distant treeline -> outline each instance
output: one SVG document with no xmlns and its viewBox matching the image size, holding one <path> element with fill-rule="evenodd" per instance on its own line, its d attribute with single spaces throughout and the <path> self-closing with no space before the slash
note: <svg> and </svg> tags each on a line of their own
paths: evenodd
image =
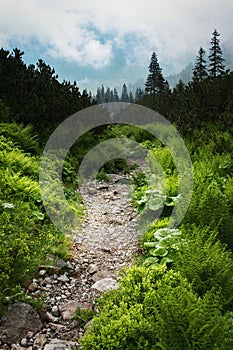
<svg viewBox="0 0 233 350">
<path fill-rule="evenodd" d="M 94 98 L 97 102 L 98 103 L 119 102 L 125 102 L 134 103 L 141 100 L 146 92 L 140 87 L 137 87 L 135 93 L 131 91 L 128 92 L 128 88 L 126 84 L 124 83 L 122 87 L 121 93 L 119 94 L 118 90 L 115 86 L 112 90 L 110 87 L 104 87 L 103 85 L 97 89 L 96 96 L 95 94 Z"/>
<path fill-rule="evenodd" d="M 56 126 L 66 118 L 72 114 L 80 110 L 93 104 L 90 96 L 86 91 L 80 92 L 75 81 L 72 83 L 68 81 L 59 82 L 59 81 L 54 69 L 47 65 L 43 60 L 39 59 L 36 65 L 26 65 L 23 60 L 23 53 L 19 49 L 15 48 L 12 53 L 2 48 L 0 51 L 0 98 L 10 109 L 11 113 L 9 112 L 6 120 L 0 120 L 3 122 L 17 121 L 25 125 L 30 124 L 34 127 L 35 131 L 40 135 L 40 139 L 45 139 Z"/>
<path fill-rule="evenodd" d="M 0 109 L 4 109 L 0 122 L 10 122 L 15 121 L 26 125 L 31 124 L 38 135 L 42 143 L 46 140 L 51 132 L 65 119 L 72 114 L 82 109 L 97 103 L 116 102 L 120 101 L 141 104 L 159 112 L 176 125 L 182 134 L 187 134 L 204 122 L 219 122 L 222 128 L 231 128 L 233 112 L 233 72 L 226 70 L 217 30 L 212 33 L 210 52 L 208 58 L 208 67 L 205 58 L 205 50 L 200 47 L 193 72 L 193 79 L 187 85 L 180 81 L 174 89 L 170 88 L 164 77 L 158 61 L 157 55 L 153 51 L 149 67 L 149 71 L 144 90 L 138 87 L 135 93 L 129 91 L 124 83 L 120 95 L 117 89 L 101 86 L 94 97 L 85 90 L 80 91 L 75 81 L 72 83 L 68 81 L 59 82 L 55 70 L 46 64 L 43 60 L 39 59 L 36 65 L 26 65 L 23 60 L 23 52 L 16 48 L 12 53 L 4 49 L 0 49 L 0 102 Z"/>
</svg>

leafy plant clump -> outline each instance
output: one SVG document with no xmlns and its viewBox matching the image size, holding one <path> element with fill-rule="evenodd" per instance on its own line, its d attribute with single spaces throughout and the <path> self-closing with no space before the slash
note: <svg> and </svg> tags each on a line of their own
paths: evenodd
<svg viewBox="0 0 233 350">
<path fill-rule="evenodd" d="M 162 229 L 157 230 L 154 234 L 155 241 L 144 242 L 143 246 L 147 252 L 146 255 L 147 256 L 143 264 L 147 266 L 151 266 L 166 265 L 171 264 L 174 260 L 173 255 L 175 250 L 179 250 L 179 246 L 181 241 L 180 237 L 181 233 L 178 229 L 160 228 Z"/>
</svg>

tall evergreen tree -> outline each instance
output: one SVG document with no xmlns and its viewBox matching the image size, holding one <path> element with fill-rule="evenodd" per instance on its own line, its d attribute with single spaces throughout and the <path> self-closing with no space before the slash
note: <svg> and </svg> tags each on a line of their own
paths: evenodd
<svg viewBox="0 0 233 350">
<path fill-rule="evenodd" d="M 163 87 L 163 92 L 167 93 L 168 91 L 169 93 L 170 89 L 169 84 L 167 80 L 164 80 Z"/>
<path fill-rule="evenodd" d="M 217 38 L 221 35 L 217 32 L 216 28 L 212 34 L 211 44 L 209 58 L 209 72 L 210 76 L 215 78 L 217 76 L 225 73 L 225 67 L 223 63 L 224 62 L 224 58 L 222 56 L 222 50 L 220 46 L 220 40 Z"/>
<path fill-rule="evenodd" d="M 129 102 L 129 99 L 127 87 L 125 83 L 124 83 L 122 88 L 121 101 L 122 102 Z"/>
<path fill-rule="evenodd" d="M 137 87 L 135 94 L 135 100 L 138 101 L 142 100 L 142 99 L 144 95 L 144 93 L 142 89 L 143 88 Z"/>
<path fill-rule="evenodd" d="M 105 89 L 102 83 L 101 92 L 101 103 L 104 103 L 105 101 Z"/>
<path fill-rule="evenodd" d="M 98 104 L 100 104 L 102 102 L 101 99 L 101 92 L 100 88 L 97 88 L 97 92 L 95 98 Z"/>
<path fill-rule="evenodd" d="M 118 93 L 116 88 L 114 86 L 113 95 L 113 102 L 119 102 L 119 98 Z"/>
<path fill-rule="evenodd" d="M 157 55 L 153 52 L 150 63 L 149 67 L 149 72 L 145 86 L 145 91 L 151 95 L 155 95 L 156 93 L 163 92 L 164 90 L 165 84 L 165 80 L 162 73 L 162 69 L 160 67 L 157 57 Z"/>
<path fill-rule="evenodd" d="M 109 103 L 107 102 L 111 102 L 111 91 L 109 87 L 106 88 L 106 89 L 104 102 Z"/>
<path fill-rule="evenodd" d="M 112 89 L 111 88 L 110 95 L 110 101 L 113 102 L 114 102 L 114 93 Z"/>
<path fill-rule="evenodd" d="M 196 59 L 196 63 L 194 68 L 193 71 L 193 79 L 194 81 L 198 81 L 202 80 L 208 76 L 208 72 L 206 67 L 205 52 L 205 51 L 201 46 L 198 52 L 198 55 Z"/>
<path fill-rule="evenodd" d="M 132 91 L 130 91 L 129 97 L 129 101 L 130 103 L 134 103 L 134 99 Z"/>
</svg>

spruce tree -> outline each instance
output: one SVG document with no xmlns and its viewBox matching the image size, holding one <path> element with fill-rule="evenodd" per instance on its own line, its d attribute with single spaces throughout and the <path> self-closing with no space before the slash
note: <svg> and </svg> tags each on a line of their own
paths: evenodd
<svg viewBox="0 0 233 350">
<path fill-rule="evenodd" d="M 163 90 L 165 93 L 170 91 L 170 89 L 169 84 L 167 80 L 164 80 L 163 85 Z"/>
<path fill-rule="evenodd" d="M 109 87 L 107 87 L 106 90 L 105 94 L 105 98 L 104 102 L 109 103 L 107 102 L 111 102 L 111 91 Z"/>
<path fill-rule="evenodd" d="M 101 99 L 101 92 L 100 88 L 97 88 L 97 92 L 95 98 L 98 104 L 100 104 L 102 102 Z"/>
<path fill-rule="evenodd" d="M 157 57 L 157 55 L 153 52 L 150 63 L 149 67 L 149 72 L 145 86 L 145 91 L 151 95 L 155 95 L 156 93 L 163 92 L 165 87 L 165 80 L 162 73 L 162 69 L 160 67 Z"/>
<path fill-rule="evenodd" d="M 113 102 L 114 102 L 114 93 L 112 89 L 111 88 L 110 95 L 110 101 Z"/>
<path fill-rule="evenodd" d="M 144 95 L 144 93 L 142 89 L 143 88 L 137 87 L 135 94 L 135 100 L 138 101 L 142 100 L 142 99 Z"/>
<path fill-rule="evenodd" d="M 113 95 L 113 102 L 119 102 L 119 98 L 118 93 L 116 88 L 114 86 Z"/>
<path fill-rule="evenodd" d="M 134 103 L 134 99 L 132 91 L 130 91 L 129 97 L 129 101 L 130 103 Z"/>
<path fill-rule="evenodd" d="M 102 83 L 101 90 L 101 103 L 104 103 L 105 101 L 105 89 Z"/>
<path fill-rule="evenodd" d="M 206 67 L 205 52 L 205 51 L 201 46 L 198 52 L 198 55 L 196 59 L 196 63 L 194 68 L 193 71 L 193 79 L 194 81 L 198 81 L 202 80 L 208 76 L 208 72 Z"/>
<path fill-rule="evenodd" d="M 217 32 L 216 28 L 212 34 L 211 44 L 209 58 L 209 74 L 210 76 L 215 78 L 217 76 L 225 73 L 225 67 L 223 63 L 224 62 L 224 58 L 222 56 L 222 51 L 220 45 L 220 40 L 217 38 L 221 35 Z"/>
<path fill-rule="evenodd" d="M 123 84 L 122 90 L 121 101 L 122 102 L 129 102 L 129 98 L 126 84 Z"/>
</svg>

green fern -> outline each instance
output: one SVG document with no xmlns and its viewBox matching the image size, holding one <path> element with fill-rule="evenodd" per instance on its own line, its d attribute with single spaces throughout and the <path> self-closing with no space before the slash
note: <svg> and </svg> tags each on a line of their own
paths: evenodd
<svg viewBox="0 0 233 350">
<path fill-rule="evenodd" d="M 33 128 L 31 125 L 26 126 L 26 127 L 22 124 L 10 123 L 12 124 L 6 123 L 0 123 L 0 135 L 2 135 L 13 142 L 15 146 L 20 148 L 26 152 L 39 153 L 39 147 L 37 137 L 34 133 Z"/>
</svg>

